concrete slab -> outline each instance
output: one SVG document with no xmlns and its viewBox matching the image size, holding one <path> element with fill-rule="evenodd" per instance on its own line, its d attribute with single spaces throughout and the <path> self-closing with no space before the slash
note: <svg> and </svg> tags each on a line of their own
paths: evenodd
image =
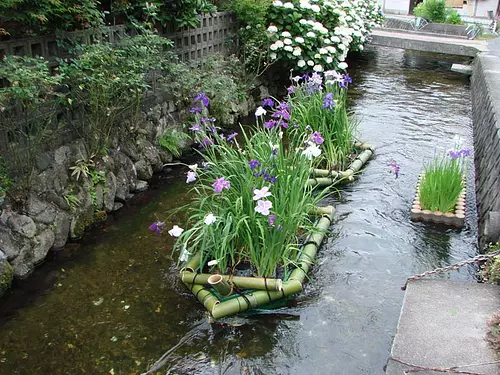
<svg viewBox="0 0 500 375">
<path fill-rule="evenodd" d="M 487 41 L 462 39 L 418 34 L 403 32 L 386 31 L 379 29 L 372 30 L 372 39 L 371 44 L 376 45 L 414 50 L 437 53 L 441 53 L 465 56 L 475 57 L 477 53 L 488 51 L 488 45 Z"/>
<path fill-rule="evenodd" d="M 491 349 L 485 339 L 487 330 L 487 321 L 495 313 L 500 311 L 500 287 L 487 284 L 473 284 L 444 280 L 418 280 L 409 282 L 407 289 L 390 357 L 412 364 L 427 367 L 447 368 L 457 366 L 468 366 L 458 368 L 457 370 L 489 375 L 500 375 L 500 364 L 477 365 L 497 361 L 495 351 Z M 411 368 L 389 359 L 385 375 L 402 375 Z M 427 375 L 436 375 L 437 371 L 419 371 L 418 374 Z"/>
<path fill-rule="evenodd" d="M 472 75 L 473 70 L 472 66 L 468 65 L 454 63 L 453 65 L 452 63 L 451 71 L 460 73 L 468 75 Z"/>
</svg>

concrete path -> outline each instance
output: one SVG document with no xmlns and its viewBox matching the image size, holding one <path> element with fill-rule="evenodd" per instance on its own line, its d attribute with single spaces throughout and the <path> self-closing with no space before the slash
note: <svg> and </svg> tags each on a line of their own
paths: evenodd
<svg viewBox="0 0 500 375">
<path fill-rule="evenodd" d="M 417 280 L 409 283 L 407 289 L 390 357 L 419 366 L 444 368 L 460 366 L 457 370 L 486 375 L 500 375 L 500 364 L 479 365 L 479 364 L 495 362 L 500 359 L 495 357 L 495 353 L 489 346 L 485 339 L 487 330 L 487 321 L 495 313 L 500 311 L 500 287 L 487 284 L 473 284 L 443 280 Z M 387 368 L 386 375 L 403 375 L 410 367 L 389 359 Z M 435 375 L 444 373 L 433 371 L 420 371 L 420 375 Z"/>
<path fill-rule="evenodd" d="M 371 44 L 376 45 L 414 50 L 437 53 L 441 53 L 474 57 L 479 52 L 484 52 L 488 51 L 488 42 L 483 40 L 472 40 L 429 35 L 415 34 L 404 32 L 387 31 L 380 29 L 374 29 L 372 32 L 372 39 Z"/>
</svg>

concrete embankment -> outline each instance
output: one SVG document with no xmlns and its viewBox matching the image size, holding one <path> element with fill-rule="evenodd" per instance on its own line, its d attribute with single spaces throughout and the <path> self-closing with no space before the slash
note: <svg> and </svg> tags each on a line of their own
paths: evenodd
<svg viewBox="0 0 500 375">
<path fill-rule="evenodd" d="M 373 31 L 371 44 L 389 47 L 413 50 L 436 53 L 440 53 L 474 57 L 480 52 L 484 52 L 488 50 L 488 45 L 486 41 L 471 40 L 460 38 L 454 38 L 438 35 L 418 34 L 399 31 L 377 29 Z"/>
<path fill-rule="evenodd" d="M 479 54 L 475 60 L 471 80 L 471 92 L 473 115 L 476 182 L 477 207 L 478 211 L 480 245 L 482 247 L 489 242 L 498 242 L 500 235 L 500 135 L 499 131 L 500 125 L 500 56 Z"/>
<path fill-rule="evenodd" d="M 490 347 L 485 339 L 487 330 L 487 321 L 492 315 L 500 310 L 500 287 L 487 284 L 471 284 L 446 280 L 419 280 L 409 282 L 397 330 L 385 375 L 400 375 L 411 369 L 420 369 L 419 374 L 428 375 L 444 373 L 430 370 L 432 368 L 454 368 L 458 371 L 489 375 L 500 374 L 500 365 L 497 360 L 495 351 Z"/>
</svg>

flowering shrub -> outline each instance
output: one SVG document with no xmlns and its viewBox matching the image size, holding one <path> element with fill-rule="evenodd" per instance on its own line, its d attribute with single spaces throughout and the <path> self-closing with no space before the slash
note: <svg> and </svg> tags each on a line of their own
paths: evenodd
<svg viewBox="0 0 500 375">
<path fill-rule="evenodd" d="M 461 148 L 461 140 L 457 137 L 455 143 L 455 148 L 448 150 L 446 156 L 438 156 L 429 164 L 425 168 L 425 173 L 420 185 L 420 191 L 419 196 L 422 209 L 426 210 L 446 212 L 453 212 L 458 198 L 463 188 L 463 177 L 467 167 L 465 157 L 470 156 L 471 150 Z"/>
<path fill-rule="evenodd" d="M 312 70 L 319 72 L 330 69 L 346 70 L 347 66 L 345 60 L 349 50 L 361 50 L 372 27 L 381 22 L 382 17 L 376 1 L 372 0 L 344 0 L 340 1 L 316 0 L 292 0 L 284 2 L 276 0 L 270 9 L 268 17 L 271 23 L 267 30 L 272 41 L 270 59 L 281 60 L 298 71 Z"/>
</svg>

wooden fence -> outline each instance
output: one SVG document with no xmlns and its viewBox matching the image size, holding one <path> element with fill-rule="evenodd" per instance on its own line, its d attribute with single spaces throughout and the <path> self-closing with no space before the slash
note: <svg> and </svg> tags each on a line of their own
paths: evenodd
<svg viewBox="0 0 500 375">
<path fill-rule="evenodd" d="M 160 35 L 170 39 L 174 42 L 176 51 L 180 59 L 184 61 L 198 61 L 208 54 L 215 52 L 226 54 L 234 50 L 234 44 L 229 41 L 230 37 L 237 31 L 238 25 L 234 14 L 227 12 L 217 12 L 200 16 L 200 27 L 191 29 L 187 28 L 176 31 L 168 27 L 159 29 Z M 90 44 L 99 41 L 106 41 L 112 43 L 118 43 L 122 38 L 134 34 L 122 25 L 108 26 L 102 30 L 90 30 L 70 32 L 60 36 L 53 35 L 12 40 L 0 42 L 0 58 L 9 55 L 16 55 L 34 57 L 41 57 L 55 64 L 56 58 L 63 58 L 67 56 L 67 52 L 62 46 L 69 41 Z"/>
</svg>

